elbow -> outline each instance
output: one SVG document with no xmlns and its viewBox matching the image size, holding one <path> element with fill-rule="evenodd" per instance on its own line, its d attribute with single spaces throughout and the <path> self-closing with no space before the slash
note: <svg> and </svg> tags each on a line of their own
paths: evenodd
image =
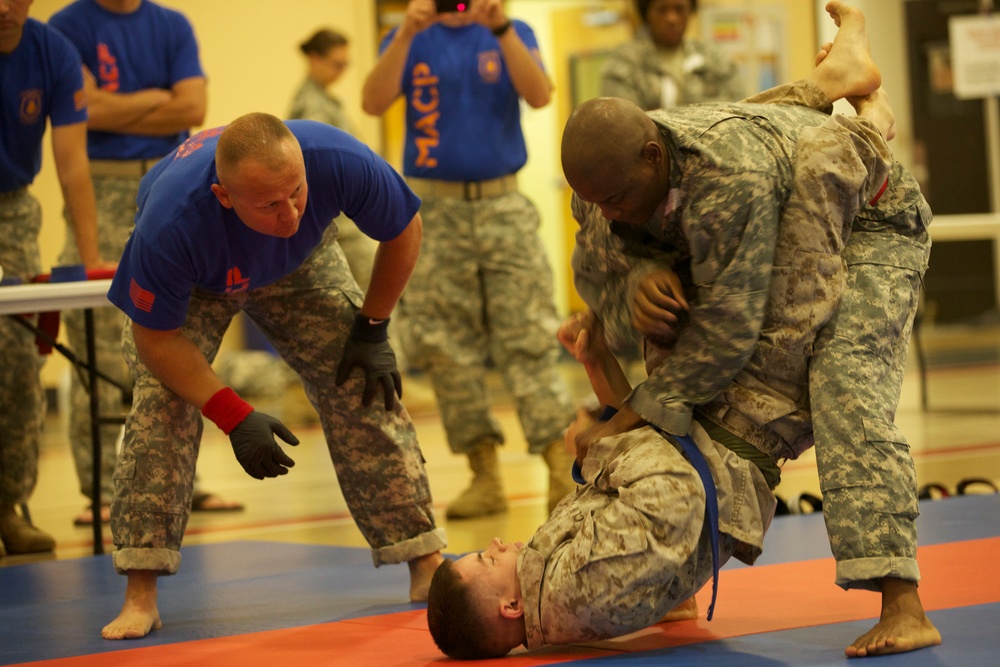
<svg viewBox="0 0 1000 667">
<path fill-rule="evenodd" d="M 552 98 L 553 86 L 550 84 L 534 92 L 529 96 L 524 97 L 526 103 L 533 108 L 538 109 L 546 106 L 550 103 Z"/>
<path fill-rule="evenodd" d="M 531 107 L 535 109 L 539 109 L 548 105 L 551 100 L 551 96 L 548 92 L 544 94 L 528 97 L 525 98 L 525 102 Z"/>
<path fill-rule="evenodd" d="M 376 95 L 367 91 L 363 93 L 361 106 L 365 113 L 372 116 L 381 116 L 387 109 L 392 100 L 385 102 Z"/>
<path fill-rule="evenodd" d="M 375 104 L 366 97 L 362 101 L 362 109 L 367 115 L 377 116 L 381 114 L 380 110 L 376 106 Z"/>
<path fill-rule="evenodd" d="M 205 124 L 206 114 L 206 110 L 202 108 L 191 115 L 190 119 L 190 127 L 200 127 Z"/>
<path fill-rule="evenodd" d="M 199 103 L 191 105 L 184 117 L 188 127 L 201 127 L 205 122 L 207 111 L 207 103 Z"/>
<path fill-rule="evenodd" d="M 423 232 L 423 227 L 422 218 L 419 212 L 414 215 L 414 216 L 408 226 L 407 230 L 410 234 L 411 241 L 415 243 L 418 247 L 422 244 Z"/>
</svg>

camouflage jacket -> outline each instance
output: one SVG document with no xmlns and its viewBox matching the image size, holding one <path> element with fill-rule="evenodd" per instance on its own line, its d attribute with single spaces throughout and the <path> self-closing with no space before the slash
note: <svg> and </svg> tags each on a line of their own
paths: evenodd
<svg viewBox="0 0 1000 667">
<path fill-rule="evenodd" d="M 587 483 L 561 502 L 523 550 L 518 560 L 528 647 L 605 639 L 642 629 L 658 621 L 665 613 L 698 591 L 712 575 L 712 558 L 705 526 L 705 492 L 699 476 L 674 445 L 649 426 L 594 443 L 581 469 Z M 719 502 L 720 560 L 724 563 L 731 555 L 750 565 L 761 552 L 763 537 L 776 503 L 758 468 L 712 441 L 697 424 L 691 435 L 711 468 Z"/>
<path fill-rule="evenodd" d="M 290 120 L 300 119 L 318 121 L 334 126 L 356 136 L 355 128 L 344 110 L 342 102 L 311 79 L 306 77 L 293 98 L 288 116 Z"/>
<path fill-rule="evenodd" d="M 646 111 L 662 107 L 663 78 L 671 76 L 664 66 L 652 39 L 643 31 L 633 40 L 617 47 L 604 63 L 601 75 L 601 95 L 629 99 Z M 734 102 L 743 98 L 745 93 L 739 67 L 714 48 L 698 41 L 684 40 L 682 44 L 684 79 L 677 82 L 677 105 L 710 102 Z"/>
<path fill-rule="evenodd" d="M 574 255 L 575 281 L 583 299 L 602 317 L 611 342 L 626 337 L 632 299 L 639 280 L 656 266 L 672 267 L 690 287 L 685 291 L 692 306 L 690 319 L 671 351 L 647 350 L 651 376 L 634 390 L 626 403 L 647 420 L 672 433 L 683 434 L 690 428 L 692 408 L 698 405 L 712 419 L 776 459 L 796 457 L 812 444 L 808 394 L 808 363 L 815 335 L 839 304 L 847 270 L 839 254 L 852 220 L 889 173 L 888 148 L 874 129 L 797 106 L 739 104 L 706 106 L 649 113 L 660 128 L 671 158 L 671 187 L 659 214 L 643 228 L 607 222 L 597 208 L 577 200 L 573 208 L 581 226 Z"/>
</svg>

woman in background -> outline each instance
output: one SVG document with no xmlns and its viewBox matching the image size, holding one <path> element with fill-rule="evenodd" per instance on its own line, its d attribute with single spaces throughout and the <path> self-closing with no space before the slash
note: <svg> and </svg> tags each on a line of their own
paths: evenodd
<svg viewBox="0 0 1000 667">
<path fill-rule="evenodd" d="M 633 40 L 621 45 L 611 53 L 602 70 L 601 96 L 625 98 L 634 102 L 645 111 L 693 103 L 737 101 L 747 96 L 738 66 L 710 45 L 684 37 L 690 17 L 697 9 L 697 0 L 635 0 L 635 7 L 642 24 Z"/>
<path fill-rule="evenodd" d="M 339 79 L 349 64 L 349 43 L 347 37 L 331 29 L 320 29 L 298 47 L 307 59 L 308 70 L 306 77 L 292 100 L 288 118 L 312 120 L 329 124 L 356 136 L 356 131 L 339 98 L 329 92 L 328 88 Z M 341 215 L 335 222 L 338 229 L 337 239 L 345 254 L 352 273 L 362 289 L 367 291 L 377 243 L 358 230 L 354 223 Z"/>
</svg>

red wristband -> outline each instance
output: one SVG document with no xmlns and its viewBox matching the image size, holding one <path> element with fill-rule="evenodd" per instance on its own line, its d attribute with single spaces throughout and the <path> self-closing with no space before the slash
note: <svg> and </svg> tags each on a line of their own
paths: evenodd
<svg viewBox="0 0 1000 667">
<path fill-rule="evenodd" d="M 246 402 L 231 388 L 225 387 L 217 392 L 206 402 L 201 411 L 204 416 L 213 422 L 227 435 L 241 423 L 254 409 L 250 404 Z"/>
</svg>

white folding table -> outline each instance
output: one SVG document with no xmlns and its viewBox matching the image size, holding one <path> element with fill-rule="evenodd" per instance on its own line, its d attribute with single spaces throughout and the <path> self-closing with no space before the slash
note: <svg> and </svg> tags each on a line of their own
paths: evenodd
<svg viewBox="0 0 1000 667">
<path fill-rule="evenodd" d="M 9 315 L 44 339 L 45 335 L 33 323 L 20 315 L 44 312 L 83 309 L 85 315 L 86 359 L 79 358 L 73 351 L 54 341 L 47 341 L 73 364 L 86 371 L 90 396 L 91 429 L 93 453 L 93 482 L 91 492 L 94 544 L 94 555 L 103 553 L 103 537 L 101 521 L 101 476 L 101 425 L 111 423 L 124 423 L 121 416 L 104 416 L 100 414 L 97 388 L 99 379 L 104 379 L 113 383 L 118 383 L 100 371 L 90 360 L 96 359 L 94 335 L 93 308 L 113 306 L 106 298 L 112 279 L 101 279 L 77 282 L 37 283 L 0 287 L 0 315 Z"/>
</svg>

